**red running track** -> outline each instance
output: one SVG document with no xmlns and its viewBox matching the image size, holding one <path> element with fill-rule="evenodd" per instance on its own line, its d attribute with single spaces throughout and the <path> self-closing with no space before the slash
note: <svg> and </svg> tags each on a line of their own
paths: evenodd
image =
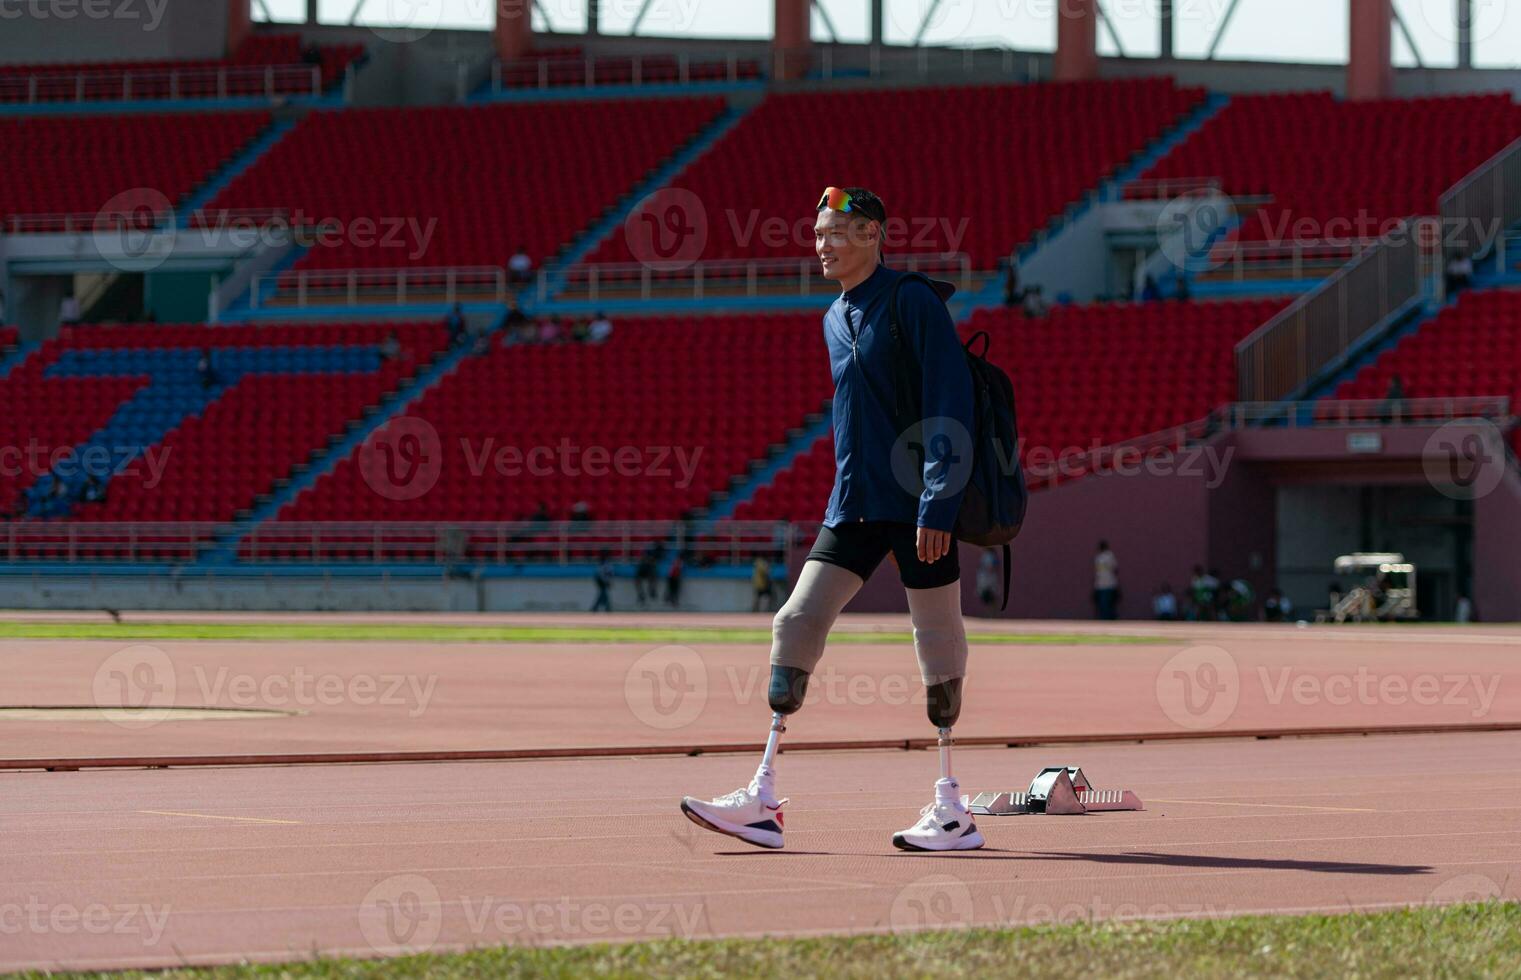
<svg viewBox="0 0 1521 980">
<path fill-rule="evenodd" d="M 1049 750 L 964 750 L 955 759 L 966 789 L 1018 788 L 1043 764 L 1080 762 L 1097 785 L 1139 790 L 1147 811 L 1070 817 L 981 818 L 989 847 L 957 855 L 903 854 L 890 848 L 890 833 L 913 821 L 935 774 L 933 752 L 795 754 L 782 760 L 781 787 L 789 795 L 786 851 L 766 853 L 699 830 L 679 816 L 679 794 L 724 792 L 746 779 L 754 760 L 742 757 L 461 764 L 10 774 L 0 777 L 0 927 L 0 970 L 141 967 L 460 949 L 487 944 L 616 941 L 665 936 L 788 935 L 1139 917 L 1215 916 L 1270 911 L 1347 911 L 1499 895 L 1521 899 L 1521 735 L 1494 734 L 1116 745 L 1074 749 L 1055 759 Z"/>
</svg>

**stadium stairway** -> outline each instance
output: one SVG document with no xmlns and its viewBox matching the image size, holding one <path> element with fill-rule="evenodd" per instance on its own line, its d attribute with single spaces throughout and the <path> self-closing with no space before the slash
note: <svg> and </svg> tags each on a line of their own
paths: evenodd
<svg viewBox="0 0 1521 980">
<path fill-rule="evenodd" d="M 197 564 L 204 566 L 222 566 L 236 562 L 239 545 L 248 532 L 261 523 L 275 517 L 285 505 L 330 472 L 370 436 L 393 418 L 403 413 L 409 405 L 456 370 L 473 352 L 470 344 L 460 344 L 444 350 L 425 368 L 393 392 L 372 411 L 353 425 L 349 432 L 296 470 L 290 479 L 255 505 L 241 524 L 239 530 L 220 538 L 202 554 Z M 483 335 L 488 343 L 494 343 L 496 334 L 504 324 L 506 313 L 503 309 Z"/>
<path fill-rule="evenodd" d="M 190 228 L 191 219 L 195 212 L 209 203 L 238 176 L 254 164 L 295 125 L 296 118 L 284 118 L 274 120 L 244 148 L 228 160 L 185 200 L 177 217 L 177 227 L 182 230 Z"/>
<path fill-rule="evenodd" d="M 115 410 L 106 424 L 74 449 L 78 459 L 108 456 L 112 475 L 159 443 L 187 417 L 200 414 L 246 375 L 263 373 L 318 372 L 375 370 L 379 360 L 378 352 L 357 350 L 333 351 L 322 348 L 294 348 L 222 349 L 211 352 L 211 362 L 216 375 L 215 384 L 203 385 L 195 368 L 202 352 L 193 348 L 146 351 L 124 351 L 107 348 L 69 350 L 45 371 L 48 377 L 108 377 L 147 376 L 151 381 Z M 45 495 L 57 477 L 46 475 L 34 485 L 37 495 Z M 76 472 L 66 483 L 75 498 L 86 477 Z"/>
<path fill-rule="evenodd" d="M 590 312 L 605 307 L 612 311 L 613 303 L 599 306 L 596 302 L 572 303 L 558 303 L 553 300 L 564 288 L 563 270 L 582 260 L 606 237 L 624 222 L 643 199 L 665 186 L 694 160 L 707 151 L 742 120 L 751 107 L 729 104 L 722 113 L 641 182 L 632 188 L 625 198 L 602 218 L 583 231 L 577 239 L 561 251 L 554 264 L 555 270 L 549 277 L 549 302 L 538 304 L 537 311 L 544 313 Z M 649 311 L 648 303 L 632 304 L 642 311 Z"/>
<path fill-rule="evenodd" d="M 22 342 L 8 355 L 0 357 L 0 380 L 6 378 L 12 370 L 26 360 L 31 353 L 40 347 L 40 343 L 34 342 Z"/>
<path fill-rule="evenodd" d="M 1034 261 L 1045 248 L 1057 245 L 1061 237 L 1080 218 L 1098 204 L 1121 200 L 1124 188 L 1189 139 L 1229 105 L 1230 96 L 1222 94 L 1210 94 L 1205 101 L 1139 153 L 1111 177 L 1090 192 L 1087 196 L 1071 205 L 1028 242 L 1018 246 L 1015 253 L 1022 268 Z M 953 302 L 953 312 L 959 319 L 981 306 L 995 305 L 1002 302 L 1002 283 L 1000 277 L 992 277 L 982 289 Z"/>
</svg>

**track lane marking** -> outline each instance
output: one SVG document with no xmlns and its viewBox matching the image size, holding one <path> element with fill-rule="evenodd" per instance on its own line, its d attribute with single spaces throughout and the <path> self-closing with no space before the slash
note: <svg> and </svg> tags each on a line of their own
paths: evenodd
<svg viewBox="0 0 1521 980">
<path fill-rule="evenodd" d="M 142 814 L 177 816 L 216 820 L 222 820 L 268 824 L 301 825 L 300 821 L 265 818 L 261 818 L 207 814 L 178 811 L 146 810 L 137 810 L 136 812 Z"/>
</svg>

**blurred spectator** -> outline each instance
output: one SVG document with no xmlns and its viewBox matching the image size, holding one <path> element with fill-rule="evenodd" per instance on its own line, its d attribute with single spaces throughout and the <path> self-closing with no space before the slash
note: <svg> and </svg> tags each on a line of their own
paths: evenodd
<svg viewBox="0 0 1521 980">
<path fill-rule="evenodd" d="M 5 309 L 5 294 L 3 290 L 0 290 L 0 326 L 6 326 Z"/>
<path fill-rule="evenodd" d="M 1178 619 L 1178 607 L 1177 598 L 1169 583 L 1163 582 L 1153 598 L 1153 608 L 1155 619 L 1163 621 L 1171 621 Z"/>
<path fill-rule="evenodd" d="M 504 321 L 504 329 L 510 332 L 518 329 L 530 319 L 522 310 L 515 296 L 509 299 L 509 306 Z"/>
<path fill-rule="evenodd" d="M 1213 620 L 1215 616 L 1216 601 L 1220 583 L 1216 577 L 1207 573 L 1202 566 L 1196 564 L 1190 586 L 1191 605 L 1188 615 L 1191 620 Z"/>
<path fill-rule="evenodd" d="M 323 57 L 321 49 L 319 45 L 313 43 L 307 45 L 302 51 L 302 60 L 304 64 L 311 66 L 321 66 L 323 62 Z"/>
<path fill-rule="evenodd" d="M 1475 606 L 1470 598 L 1466 595 L 1460 595 L 1456 601 L 1455 621 L 1459 623 L 1471 623 L 1479 621 Z"/>
<path fill-rule="evenodd" d="M 61 324 L 68 325 L 78 323 L 81 317 L 80 305 L 76 297 L 71 292 L 62 299 L 60 306 L 59 319 Z"/>
<path fill-rule="evenodd" d="M 1145 279 L 1140 298 L 1142 302 L 1153 302 L 1163 299 L 1159 285 L 1153 276 L 1147 275 Z"/>
<path fill-rule="evenodd" d="M 92 473 L 88 478 L 81 492 L 81 501 L 88 503 L 101 503 L 106 501 L 106 486 L 97 475 Z"/>
<path fill-rule="evenodd" d="M 583 500 L 575 503 L 572 507 L 569 519 L 573 522 L 588 522 L 592 521 L 592 517 L 589 504 Z"/>
<path fill-rule="evenodd" d="M 595 600 L 589 612 L 605 611 L 611 613 L 611 608 L 609 591 L 613 578 L 613 569 L 609 559 L 609 554 L 608 550 L 602 550 L 600 557 L 600 562 L 594 574 L 594 582 L 597 592 Z"/>
<path fill-rule="evenodd" d="M 1264 619 L 1269 622 L 1282 622 L 1293 618 L 1293 604 L 1283 593 L 1281 589 L 1274 587 L 1264 603 Z"/>
<path fill-rule="evenodd" d="M 218 383 L 218 377 L 211 360 L 208 350 L 202 349 L 196 365 L 196 371 L 197 377 L 203 389 L 209 389 Z"/>
<path fill-rule="evenodd" d="M 647 601 L 657 598 L 657 553 L 655 544 L 648 545 L 641 555 L 635 572 L 636 600 L 642 608 Z"/>
<path fill-rule="evenodd" d="M 589 340 L 593 343 L 603 343 L 612 335 L 613 327 L 611 322 L 603 312 L 598 311 L 589 326 Z"/>
<path fill-rule="evenodd" d="M 1094 588 L 1093 595 L 1098 620 L 1114 620 L 1118 618 L 1118 597 L 1119 593 L 1118 562 L 1107 541 L 1101 540 L 1098 544 L 1098 550 L 1094 560 Z"/>
<path fill-rule="evenodd" d="M 528 253 L 526 245 L 520 245 L 508 261 L 509 281 L 517 285 L 526 285 L 532 281 L 534 264 L 532 258 Z"/>
<path fill-rule="evenodd" d="M 394 361 L 401 355 L 401 346 L 396 334 L 393 330 L 387 336 L 380 346 L 380 353 L 384 360 L 389 361 Z"/>
<path fill-rule="evenodd" d="M 1017 305 L 1021 298 L 1019 287 L 1019 276 L 1017 260 L 1010 258 L 1006 263 L 1003 281 L 1003 302 L 1006 307 L 1013 307 Z"/>
<path fill-rule="evenodd" d="M 1250 618 L 1252 605 L 1255 600 L 1255 595 L 1251 586 L 1245 579 L 1237 578 L 1231 581 L 1225 596 L 1225 613 L 1228 620 L 1234 622 L 1243 622 Z"/>
<path fill-rule="evenodd" d="M 1186 302 L 1191 299 L 1191 289 L 1189 277 L 1185 274 L 1179 274 L 1177 277 L 1177 283 L 1174 297 L 1177 301 Z"/>
<path fill-rule="evenodd" d="M 1048 307 L 1042 293 L 1042 289 L 1039 285 L 1025 290 L 1023 296 L 1023 313 L 1028 318 L 1039 318 L 1045 316 L 1048 311 Z"/>
<path fill-rule="evenodd" d="M 467 327 L 467 323 L 461 303 L 456 302 L 450 310 L 445 319 L 445 326 L 448 334 L 448 338 L 451 346 L 455 345 L 464 337 Z"/>
<path fill-rule="evenodd" d="M 673 608 L 677 607 L 679 603 L 683 572 L 683 555 L 679 553 L 673 557 L 666 576 L 666 602 Z"/>
<path fill-rule="evenodd" d="M 772 577 L 770 562 L 764 557 L 758 555 L 754 560 L 752 572 L 752 582 L 754 593 L 752 612 L 759 612 L 762 598 L 766 599 L 768 611 L 774 611 L 776 605 L 774 583 Z"/>
<path fill-rule="evenodd" d="M 1472 258 L 1466 255 L 1455 255 L 1447 264 L 1445 270 L 1446 291 L 1449 296 L 1471 286 L 1473 281 L 1475 270 Z"/>
<path fill-rule="evenodd" d="M 570 338 L 575 342 L 579 344 L 588 342 L 589 337 L 589 332 L 588 321 L 582 320 L 575 320 L 570 329 Z"/>
<path fill-rule="evenodd" d="M 560 328 L 557 322 L 551 317 L 545 317 L 539 323 L 537 340 L 541 343 L 548 344 L 558 343 L 560 339 Z"/>
<path fill-rule="evenodd" d="M 979 561 L 976 583 L 978 597 L 986 612 L 991 614 L 998 604 L 1000 579 L 1000 557 L 993 549 L 985 549 Z"/>
</svg>

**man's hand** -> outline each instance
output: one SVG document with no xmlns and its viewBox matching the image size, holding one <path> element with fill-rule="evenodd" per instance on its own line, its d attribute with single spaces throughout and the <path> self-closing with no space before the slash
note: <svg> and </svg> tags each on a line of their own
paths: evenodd
<svg viewBox="0 0 1521 980">
<path fill-rule="evenodd" d="M 926 563 L 933 563 L 948 554 L 951 546 L 951 536 L 949 532 L 920 527 L 917 530 L 917 552 L 919 560 Z"/>
</svg>

